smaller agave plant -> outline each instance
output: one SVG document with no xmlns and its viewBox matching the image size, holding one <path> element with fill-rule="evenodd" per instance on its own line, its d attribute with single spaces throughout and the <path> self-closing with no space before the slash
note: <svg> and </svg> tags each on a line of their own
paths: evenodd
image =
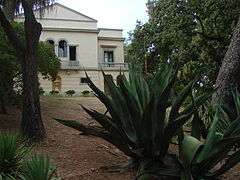
<svg viewBox="0 0 240 180">
<path fill-rule="evenodd" d="M 56 177 L 57 166 L 52 166 L 50 162 L 50 159 L 48 155 L 36 155 L 36 153 L 33 157 L 27 160 L 24 160 L 22 167 L 22 169 L 23 173 L 21 174 L 19 179 L 22 180 L 60 180 L 64 178 L 62 177 L 54 178 L 55 175 Z"/>
<path fill-rule="evenodd" d="M 194 102 L 185 105 L 184 110 L 179 111 L 185 100 L 191 92 L 192 88 L 196 81 L 191 82 L 176 96 L 173 95 L 173 86 L 177 79 L 177 73 L 173 73 L 173 65 L 166 64 L 160 71 L 156 73 L 152 80 L 148 84 L 143 78 L 134 68 L 130 67 L 129 72 L 129 82 L 123 74 L 119 87 L 117 86 L 103 74 L 110 92 L 109 96 L 97 88 L 88 76 L 88 86 L 92 89 L 96 96 L 105 106 L 110 114 L 105 114 L 82 106 L 84 110 L 102 126 L 101 128 L 94 128 L 76 121 L 55 119 L 59 122 L 65 125 L 90 135 L 96 136 L 106 140 L 115 146 L 132 159 L 130 161 L 122 165 L 110 167 L 110 170 L 118 170 L 122 168 L 129 168 L 138 167 L 138 175 L 135 179 L 149 179 L 149 177 L 165 175 L 170 176 L 180 176 L 180 170 L 181 164 L 175 156 L 168 153 L 169 146 L 173 137 L 182 130 L 182 126 L 187 122 L 194 112 L 196 107 L 200 106 L 212 93 L 207 93 L 195 98 Z M 172 168 L 167 168 L 166 164 L 172 163 Z M 167 112 L 170 106 L 170 113 Z"/>
<path fill-rule="evenodd" d="M 184 167 L 181 176 L 181 180 L 202 179 L 215 179 L 219 176 L 223 174 L 230 169 L 240 162 L 240 150 L 235 146 L 239 146 L 240 138 L 240 96 L 239 91 L 233 94 L 234 103 L 236 111 L 236 115 L 234 119 L 232 119 L 232 113 L 229 109 L 224 102 L 219 104 L 215 113 L 213 121 L 211 124 L 207 134 L 206 140 L 204 142 L 200 141 L 200 138 L 195 136 L 185 136 L 182 144 L 180 156 Z"/>
<path fill-rule="evenodd" d="M 0 132 L 0 179 L 19 179 L 19 175 L 21 174 L 21 167 L 23 159 L 30 153 L 33 147 L 31 146 L 27 146 L 21 143 L 21 138 L 20 134 L 11 132 Z"/>
</svg>

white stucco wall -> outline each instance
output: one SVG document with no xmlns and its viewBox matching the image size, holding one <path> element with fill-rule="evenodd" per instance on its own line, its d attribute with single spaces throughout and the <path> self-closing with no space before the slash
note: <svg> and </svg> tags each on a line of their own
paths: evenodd
<svg viewBox="0 0 240 180">
<path fill-rule="evenodd" d="M 73 90 L 78 93 L 84 91 L 84 90 L 88 90 L 91 91 L 87 84 L 83 83 L 81 83 L 80 79 L 86 77 L 85 75 L 85 71 L 65 70 L 61 70 L 58 75 L 59 76 L 61 77 L 61 92 L 63 93 L 69 90 Z M 104 91 L 104 79 L 101 71 L 89 70 L 87 70 L 87 73 L 90 78 L 97 87 L 103 91 Z M 39 75 L 40 87 L 43 87 L 44 91 L 48 92 L 52 91 L 52 82 L 43 78 L 41 75 Z M 117 76 L 121 73 L 118 71 L 105 71 L 106 76 L 107 75 L 111 75 L 113 78 L 114 83 L 117 84 Z M 125 71 L 123 72 L 127 78 L 128 78 L 128 73 L 129 72 Z"/>
<path fill-rule="evenodd" d="M 62 70 L 58 73 L 58 77 L 59 75 L 61 79 L 61 92 L 63 93 L 69 90 L 73 90 L 77 93 L 79 93 L 85 90 L 91 90 L 86 83 L 81 83 L 81 78 L 86 78 L 85 71 L 66 70 Z M 44 79 L 43 79 L 41 75 L 39 75 L 40 87 L 43 87 L 44 91 L 48 92 L 47 93 L 53 90 L 52 83 L 51 81 Z M 87 73 L 90 78 L 94 83 L 97 86 L 99 86 L 99 79 L 98 75 L 99 75 L 98 71 L 87 71 Z"/>
<path fill-rule="evenodd" d="M 48 39 L 54 40 L 56 48 L 55 49 L 56 55 L 58 50 L 57 46 L 60 40 L 65 40 L 69 46 L 69 45 L 76 46 L 76 57 L 80 64 L 80 67 L 89 67 L 93 68 L 93 67 L 97 68 L 98 66 L 98 59 L 97 38 L 97 33 L 93 33 L 75 32 L 65 32 L 47 31 L 43 31 L 41 35 L 40 40 L 43 41 L 50 40 Z M 69 60 L 69 53 L 68 51 L 68 57 L 66 58 L 60 58 L 63 60 Z M 67 50 L 69 51 L 69 48 Z"/>
<path fill-rule="evenodd" d="M 113 51 L 114 55 L 114 63 L 124 63 L 124 45 L 123 40 L 98 40 L 98 54 L 99 58 L 98 59 L 99 63 L 103 63 L 104 61 L 104 51 Z"/>
<path fill-rule="evenodd" d="M 122 35 L 122 30 L 120 29 L 112 29 L 102 28 L 98 28 L 99 32 L 100 31 L 98 36 L 101 37 L 116 37 L 120 38 L 124 37 Z"/>
</svg>

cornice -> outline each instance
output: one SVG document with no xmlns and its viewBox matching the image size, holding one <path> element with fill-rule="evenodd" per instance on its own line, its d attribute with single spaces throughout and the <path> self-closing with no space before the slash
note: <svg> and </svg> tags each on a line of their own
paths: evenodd
<svg viewBox="0 0 240 180">
<path fill-rule="evenodd" d="M 99 33 L 99 30 L 95 29 L 97 30 L 93 29 L 82 29 L 68 28 L 55 28 L 47 27 L 43 27 L 43 31 L 50 31 L 65 32 L 79 32 L 94 33 Z"/>
<path fill-rule="evenodd" d="M 107 40 L 112 41 L 110 40 L 115 41 L 124 41 L 125 39 L 126 38 L 116 37 L 100 37 L 102 36 L 98 37 L 98 40 Z"/>
</svg>

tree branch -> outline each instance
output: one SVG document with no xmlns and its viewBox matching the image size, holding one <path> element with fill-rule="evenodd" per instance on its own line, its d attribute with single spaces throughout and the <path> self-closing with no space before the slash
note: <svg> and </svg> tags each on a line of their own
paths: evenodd
<svg viewBox="0 0 240 180">
<path fill-rule="evenodd" d="M 15 49 L 18 53 L 21 52 L 23 52 L 25 49 L 25 47 L 21 41 L 18 37 L 14 29 L 10 23 L 7 19 L 1 7 L 0 10 L 0 21 L 3 28 L 11 43 Z"/>
<path fill-rule="evenodd" d="M 219 37 L 212 37 L 207 35 L 202 32 L 195 32 L 195 34 L 198 34 L 210 40 L 217 41 L 225 46 L 227 46 L 228 45 L 223 38 Z"/>
<path fill-rule="evenodd" d="M 205 33 L 205 31 L 204 26 L 200 17 L 196 16 L 193 17 L 197 17 L 196 18 L 199 22 L 201 26 L 202 32 L 204 35 Z"/>
<path fill-rule="evenodd" d="M 205 30 L 204 25 L 200 17 L 199 17 L 195 15 L 192 15 L 199 21 L 201 28 L 201 32 L 196 32 L 193 34 L 198 34 L 210 40 L 217 41 L 225 46 L 226 46 L 228 45 L 223 38 L 221 38 L 218 34 L 218 37 L 215 37 L 209 36 L 205 34 Z M 215 25 L 216 27 L 216 24 Z"/>
<path fill-rule="evenodd" d="M 38 23 L 33 12 L 33 5 L 35 4 L 30 4 L 32 3 L 25 1 L 27 0 L 22 0 L 22 5 L 24 10 L 25 20 L 25 27 L 26 39 L 26 43 L 33 43 L 31 44 L 26 45 L 29 46 L 37 47 L 39 40 L 40 35 L 41 33 L 42 27 L 40 23 Z M 31 42 L 30 40 L 29 42 L 28 38 L 32 38 Z"/>
</svg>

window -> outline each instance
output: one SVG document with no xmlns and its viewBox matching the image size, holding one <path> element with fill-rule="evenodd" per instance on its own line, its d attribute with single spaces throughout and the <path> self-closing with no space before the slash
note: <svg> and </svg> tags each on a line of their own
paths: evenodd
<svg viewBox="0 0 240 180">
<path fill-rule="evenodd" d="M 70 46 L 69 48 L 70 60 L 75 61 L 76 59 L 76 46 Z"/>
<path fill-rule="evenodd" d="M 58 48 L 58 56 L 61 57 L 67 57 L 67 42 L 63 40 L 62 39 L 59 43 Z"/>
<path fill-rule="evenodd" d="M 55 52 L 55 42 L 52 40 L 47 40 L 46 42 L 50 44 L 51 45 L 54 52 Z"/>
<path fill-rule="evenodd" d="M 52 40 L 47 40 L 46 42 L 53 46 L 55 45 L 55 42 Z"/>
<path fill-rule="evenodd" d="M 88 83 L 88 80 L 85 76 L 84 78 L 80 78 L 80 82 L 83 83 Z"/>
<path fill-rule="evenodd" d="M 113 51 L 104 51 L 104 62 L 113 62 Z"/>
</svg>

